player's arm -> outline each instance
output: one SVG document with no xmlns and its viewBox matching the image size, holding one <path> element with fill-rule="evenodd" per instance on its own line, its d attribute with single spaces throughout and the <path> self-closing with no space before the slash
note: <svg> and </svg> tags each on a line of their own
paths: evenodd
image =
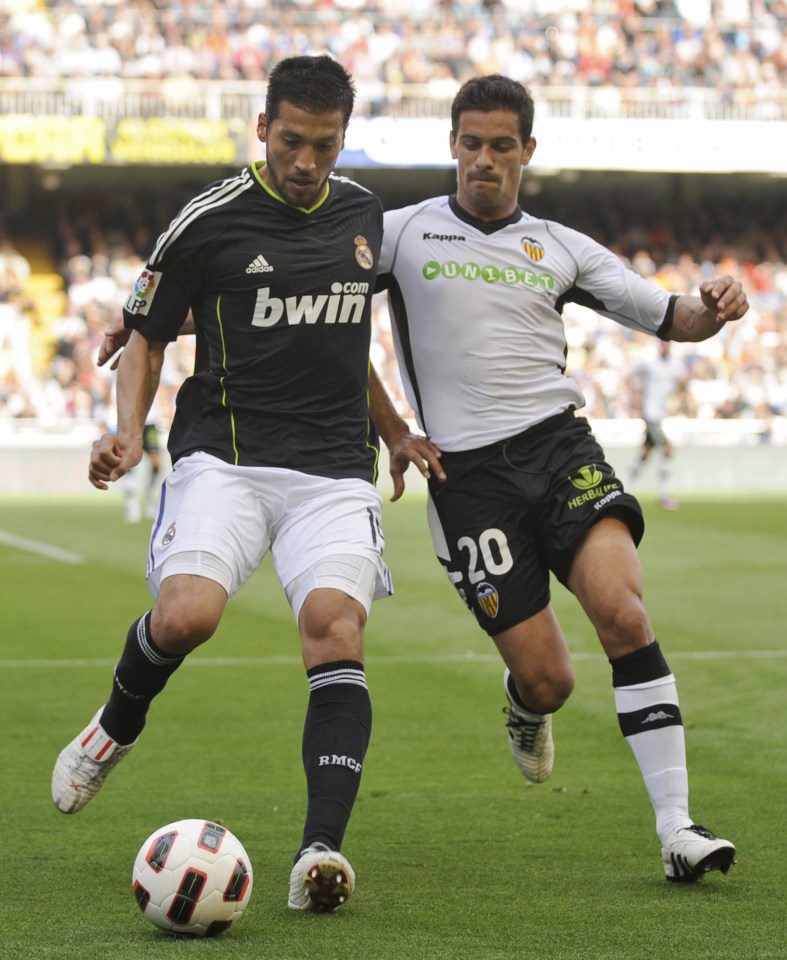
<svg viewBox="0 0 787 960">
<path fill-rule="evenodd" d="M 369 396 L 370 414 L 379 434 L 389 449 L 390 471 L 394 486 L 391 502 L 398 500 L 405 488 L 404 473 L 412 462 L 426 479 L 430 477 L 430 468 L 441 481 L 445 480 L 446 476 L 440 464 L 441 451 L 426 437 L 411 432 L 407 423 L 399 414 L 392 402 L 374 367 L 370 363 L 369 376 Z"/>
<path fill-rule="evenodd" d="M 149 341 L 137 331 L 132 331 L 119 362 L 117 380 L 117 404 L 118 426 L 117 434 L 104 433 L 93 445 L 90 461 L 89 480 L 97 489 L 106 490 L 110 482 L 114 482 L 139 463 L 142 457 L 144 427 L 153 399 L 158 388 L 166 342 Z"/>
<path fill-rule="evenodd" d="M 746 295 L 740 283 L 727 274 L 712 280 L 704 281 L 699 287 L 700 297 L 682 295 L 678 297 L 675 303 L 672 324 L 669 330 L 668 338 L 674 341 L 689 342 L 698 342 L 712 337 L 729 321 L 737 320 L 745 315 L 749 307 Z"/>
<path fill-rule="evenodd" d="M 120 359 L 119 351 L 123 349 L 127 343 L 132 331 L 124 325 L 123 317 L 120 316 L 111 322 L 104 332 L 104 337 L 100 346 L 97 361 L 97 366 L 102 366 L 112 359 L 111 370 L 117 369 Z M 195 330 L 193 316 L 190 312 L 179 330 L 178 336 L 194 334 Z"/>
</svg>

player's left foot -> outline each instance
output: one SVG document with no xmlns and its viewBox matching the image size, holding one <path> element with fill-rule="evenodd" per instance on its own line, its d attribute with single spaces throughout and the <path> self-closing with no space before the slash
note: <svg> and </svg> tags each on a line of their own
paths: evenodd
<svg viewBox="0 0 787 960">
<path fill-rule="evenodd" d="M 552 722 L 552 714 L 540 715 L 524 710 L 512 700 L 508 687 L 510 672 L 506 669 L 504 676 L 504 688 L 510 705 L 502 709 L 507 718 L 506 723 L 512 756 L 520 771 L 526 779 L 534 783 L 544 782 L 549 778 L 553 770 L 554 754 L 554 745 L 551 726 Z"/>
<path fill-rule="evenodd" d="M 335 910 L 349 899 L 355 889 L 355 875 L 351 866 L 344 856 L 320 843 L 315 843 L 304 850 L 291 871 L 288 905 L 290 909 L 302 911 L 329 912 Z"/>
<path fill-rule="evenodd" d="M 662 856 L 666 877 L 668 881 L 689 883 L 698 881 L 706 872 L 717 870 L 726 875 L 735 861 L 735 847 L 730 841 L 719 838 L 704 827 L 692 824 L 673 833 L 662 850 Z"/>
<path fill-rule="evenodd" d="M 679 509 L 679 502 L 670 496 L 662 496 L 659 500 L 659 505 L 664 509 L 668 511 L 675 511 Z"/>
</svg>

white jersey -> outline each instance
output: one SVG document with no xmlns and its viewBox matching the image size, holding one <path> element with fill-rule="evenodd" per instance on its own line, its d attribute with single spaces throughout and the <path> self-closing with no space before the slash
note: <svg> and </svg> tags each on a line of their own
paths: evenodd
<svg viewBox="0 0 787 960">
<path fill-rule="evenodd" d="M 564 410 L 585 405 L 577 381 L 565 374 L 566 344 L 561 309 L 567 300 L 581 303 L 636 331 L 655 334 L 669 330 L 674 299 L 663 289 L 625 268 L 617 256 L 587 236 L 555 222 L 536 219 L 517 209 L 511 217 L 491 224 L 476 220 L 458 206 L 454 197 L 445 196 L 386 213 L 379 286 L 388 288 L 394 327 L 394 340 L 406 395 L 424 431 L 446 452 L 474 449 L 514 435 Z"/>
<path fill-rule="evenodd" d="M 642 402 L 641 415 L 643 420 L 650 423 L 659 423 L 667 417 L 669 401 L 686 375 L 683 362 L 674 357 L 659 357 L 639 365 L 632 371 L 632 376 L 640 378 L 642 386 Z"/>
</svg>

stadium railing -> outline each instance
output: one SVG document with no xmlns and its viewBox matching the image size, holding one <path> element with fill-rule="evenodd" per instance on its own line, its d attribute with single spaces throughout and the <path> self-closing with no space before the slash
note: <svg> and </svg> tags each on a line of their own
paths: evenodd
<svg viewBox="0 0 787 960">
<path fill-rule="evenodd" d="M 81 116 L 115 120 L 123 118 L 176 117 L 216 120 L 237 118 L 245 122 L 264 107 L 265 85 L 247 81 L 197 80 L 189 77 L 148 80 L 134 80 L 105 77 L 58 79 L 28 77 L 24 78 L 0 78 L 0 116 L 24 114 L 36 116 Z M 777 86 L 762 88 L 738 88 L 721 92 L 715 88 L 580 86 L 539 86 L 533 83 L 532 89 L 539 117 L 570 120 L 602 118 L 778 121 L 787 119 L 787 89 Z M 387 84 L 359 84 L 356 115 L 445 119 L 455 87 L 441 91 L 431 85 Z"/>
</svg>

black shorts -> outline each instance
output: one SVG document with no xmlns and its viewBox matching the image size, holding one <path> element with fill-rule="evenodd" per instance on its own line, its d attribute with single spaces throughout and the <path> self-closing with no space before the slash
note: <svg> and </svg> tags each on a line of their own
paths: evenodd
<svg viewBox="0 0 787 960">
<path fill-rule="evenodd" d="M 652 421 L 645 421 L 646 429 L 644 443 L 652 447 L 657 447 L 666 445 L 668 441 L 660 422 Z"/>
<path fill-rule="evenodd" d="M 547 606 L 550 600 L 550 570 L 565 585 L 576 550 L 590 526 L 611 511 L 627 524 L 637 545 L 644 533 L 644 519 L 637 499 L 625 492 L 584 417 L 576 417 L 570 409 L 518 435 L 480 449 L 459 453 L 443 453 L 442 463 L 448 478 L 444 483 L 430 479 L 429 523 L 436 552 L 450 579 L 483 628 L 492 637 L 534 615 Z"/>
<path fill-rule="evenodd" d="M 150 422 L 145 424 L 143 431 L 143 451 L 147 453 L 159 452 L 159 433 L 156 423 Z"/>
</svg>

